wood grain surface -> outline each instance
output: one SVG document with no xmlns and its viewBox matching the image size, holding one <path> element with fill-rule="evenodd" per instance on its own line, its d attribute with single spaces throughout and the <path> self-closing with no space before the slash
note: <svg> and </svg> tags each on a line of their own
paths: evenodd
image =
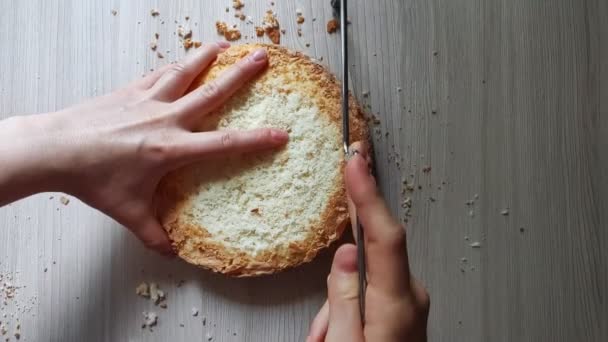
<svg viewBox="0 0 608 342">
<path fill-rule="evenodd" d="M 351 0 L 351 82 L 357 97 L 380 121 L 372 126 L 377 175 L 382 191 L 401 220 L 408 220 L 408 244 L 413 273 L 429 288 L 432 300 L 429 329 L 430 341 L 608 341 L 608 231 L 608 4 L 605 0 L 501 1 L 396 0 L 376 1 Z M 17 297 L 0 306 L 0 322 L 8 324 L 10 339 L 19 320 L 22 341 L 247 341 L 303 341 L 309 325 L 325 297 L 325 281 L 333 251 L 326 252 L 310 265 L 272 277 L 234 280 L 200 271 L 177 260 L 166 260 L 146 250 L 123 227 L 73 198 L 64 206 L 58 194 L 40 194 L 0 209 L 0 274 L 19 287 Z M 0 2 L 0 117 L 52 111 L 109 91 L 185 54 L 175 34 L 178 23 L 192 27 L 195 40 L 212 41 L 220 39 L 213 26 L 216 19 L 239 25 L 247 38 L 239 42 L 267 40 L 254 38 L 253 26 L 235 18 L 229 1 L 192 0 L 176 1 L 29 0 Z M 266 9 L 274 9 L 285 31 L 281 43 L 320 59 L 334 71 L 339 72 L 339 35 L 327 35 L 325 26 L 332 14 L 328 0 L 274 1 L 245 0 L 244 12 L 258 25 Z M 157 281 L 167 294 L 167 310 L 135 295 L 134 288 L 142 281 Z M 141 329 L 142 311 L 157 311 L 160 320 L 154 330 Z M 147 47 L 155 32 L 160 34 L 158 48 L 166 58 L 160 59 Z M 296 9 L 303 10 L 302 38 L 297 36 Z M 152 18 L 150 9 L 157 8 L 161 15 Z M 409 192 L 404 181 L 415 189 Z"/>
</svg>

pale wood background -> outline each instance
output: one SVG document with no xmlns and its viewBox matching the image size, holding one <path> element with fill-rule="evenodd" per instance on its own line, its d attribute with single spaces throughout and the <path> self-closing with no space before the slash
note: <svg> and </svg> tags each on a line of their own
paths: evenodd
<svg viewBox="0 0 608 342">
<path fill-rule="evenodd" d="M 606 341 L 608 337 L 607 281 L 608 277 L 608 3 L 604 0 L 467 0 L 352 1 L 352 78 L 357 97 L 381 118 L 373 137 L 379 182 L 396 215 L 406 218 L 401 203 L 408 196 L 414 199 L 408 229 L 410 258 L 414 272 L 428 287 L 433 300 L 428 330 L 432 341 Z M 313 263 L 282 275 L 250 280 L 234 280 L 202 272 L 175 260 L 170 262 L 147 251 L 119 225 L 74 199 L 66 206 L 60 205 L 58 194 L 42 194 L 0 209 L 0 274 L 12 274 L 21 288 L 17 297 L 0 311 L 0 322 L 22 322 L 22 341 L 202 341 L 209 332 L 216 341 L 302 341 L 325 295 L 323 290 L 332 252 L 326 253 Z M 54 110 L 110 90 L 158 66 L 184 55 L 173 32 L 188 14 L 196 39 L 217 40 L 213 25 L 218 18 L 243 26 L 243 35 L 253 36 L 253 29 L 224 11 L 231 1 L 190 0 L 178 1 L 66 1 L 3 1 L 0 6 L 0 117 Z M 287 31 L 282 43 L 318 58 L 338 72 L 338 36 L 325 34 L 325 24 L 332 14 L 327 0 L 275 1 L 280 22 Z M 134 288 L 142 280 L 159 282 L 168 294 L 168 309 L 163 310 L 134 295 Z M 258 24 L 270 1 L 246 0 L 244 10 Z M 140 329 L 142 310 L 157 310 L 160 324 L 152 332 Z M 160 34 L 159 48 L 167 58 L 159 61 L 147 46 L 155 31 Z M 303 37 L 296 37 L 295 8 L 304 11 Z M 416 191 L 401 195 L 402 179 L 414 181 Z M 160 9 L 159 18 L 150 18 L 150 8 Z M 16 302 L 28 310 L 14 315 Z M 464 204 L 477 193 L 479 197 L 471 207 Z M 192 306 L 200 309 L 199 317 L 191 317 Z M 482 243 L 478 250 L 468 245 L 475 241 Z M 179 279 L 187 280 L 181 288 L 175 286 Z M 509 216 L 499 213 L 508 207 Z"/>
</svg>

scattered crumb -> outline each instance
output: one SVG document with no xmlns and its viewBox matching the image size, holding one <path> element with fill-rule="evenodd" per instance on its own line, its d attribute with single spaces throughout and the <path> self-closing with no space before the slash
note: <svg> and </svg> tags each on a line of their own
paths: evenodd
<svg viewBox="0 0 608 342">
<path fill-rule="evenodd" d="M 310 43 L 306 43 L 305 45 L 306 47 L 310 47 Z"/>
<path fill-rule="evenodd" d="M 422 171 L 425 173 L 429 173 L 432 169 L 430 165 L 429 167 L 428 165 L 424 167 L 423 167 Z"/>
<path fill-rule="evenodd" d="M 198 316 L 199 312 L 197 308 L 193 307 L 191 310 L 191 313 L 193 317 L 194 317 Z"/>
<path fill-rule="evenodd" d="M 479 242 L 474 242 L 470 244 L 470 247 L 475 248 L 479 248 L 481 247 L 481 243 Z"/>
<path fill-rule="evenodd" d="M 155 17 L 159 15 L 160 13 L 158 9 L 151 9 L 150 13 L 151 15 L 151 16 Z"/>
<path fill-rule="evenodd" d="M 156 51 L 157 47 L 157 42 L 155 41 L 153 41 L 149 43 L 149 46 L 152 51 Z"/>
<path fill-rule="evenodd" d="M 157 52 L 157 56 L 159 59 L 163 59 L 164 57 L 164 56 L 161 52 Z"/>
<path fill-rule="evenodd" d="M 192 30 L 188 28 L 183 27 L 182 25 L 178 25 L 177 32 L 177 33 L 179 37 L 184 39 L 191 38 L 192 34 Z"/>
<path fill-rule="evenodd" d="M 286 31 L 285 29 L 281 29 L 280 31 L 283 35 L 287 32 Z"/>
<path fill-rule="evenodd" d="M 463 263 L 466 263 L 468 261 L 466 257 L 463 257 L 459 260 Z"/>
<path fill-rule="evenodd" d="M 469 237 L 468 236 L 464 236 L 464 240 L 467 241 L 469 241 Z"/>
<path fill-rule="evenodd" d="M 200 48 L 198 47 L 202 46 L 202 42 L 198 41 L 194 41 L 193 43 L 195 48 Z"/>
<path fill-rule="evenodd" d="M 259 208 L 254 208 L 249 211 L 254 214 L 258 214 L 259 216 Z"/>
<path fill-rule="evenodd" d="M 238 15 L 238 18 L 242 21 L 243 21 L 247 18 L 246 17 L 245 15 L 241 13 L 241 14 Z"/>
<path fill-rule="evenodd" d="M 163 302 L 159 304 L 160 307 L 164 309 L 168 308 L 167 307 L 167 303 L 165 302 Z"/>
<path fill-rule="evenodd" d="M 144 323 L 142 324 L 142 328 L 146 328 L 146 327 L 150 328 L 156 325 L 158 321 L 158 315 L 154 312 L 148 312 L 144 311 L 142 313 L 144 317 Z"/>
<path fill-rule="evenodd" d="M 509 210 L 510 209 L 506 208 L 504 209 L 499 213 L 504 216 L 508 216 L 509 214 Z"/>
<path fill-rule="evenodd" d="M 243 6 L 244 8 L 244 3 L 240 0 L 233 0 L 232 8 L 233 6 L 233 8 L 238 10 L 242 8 Z"/>
<path fill-rule="evenodd" d="M 193 43 L 191 39 L 189 38 L 185 39 L 184 39 L 183 43 L 183 47 L 187 50 L 191 48 L 193 45 Z"/>
<path fill-rule="evenodd" d="M 439 52 L 437 51 L 433 51 L 433 56 L 438 56 Z"/>
<path fill-rule="evenodd" d="M 180 323 L 179 326 L 183 328 L 184 326 L 184 324 Z"/>
<path fill-rule="evenodd" d="M 218 34 L 223 35 L 226 40 L 231 41 L 237 40 L 241 38 L 241 34 L 239 30 L 233 27 L 234 28 L 229 28 L 225 22 L 221 22 L 219 21 L 217 22 L 216 23 L 216 29 L 218 33 Z"/>
<path fill-rule="evenodd" d="M 412 206 L 412 201 L 411 197 L 406 197 L 403 201 L 401 206 L 403 207 L 401 208 L 411 208 Z"/>
<path fill-rule="evenodd" d="M 264 30 L 262 27 L 256 26 L 255 29 L 256 35 L 257 37 L 261 37 L 263 36 L 265 31 Z"/>
<path fill-rule="evenodd" d="M 213 339 L 213 335 L 212 337 L 211 333 L 208 332 L 206 335 L 207 342 L 208 341 L 212 341 Z"/>
<path fill-rule="evenodd" d="M 525 228 L 524 227 L 520 227 L 519 229 L 520 233 L 524 233 L 525 232 Z"/>
<path fill-rule="evenodd" d="M 297 34 L 300 38 L 302 35 L 302 31 L 299 27 L 297 30 Z"/>
<path fill-rule="evenodd" d="M 66 196 L 61 196 L 60 199 L 61 204 L 65 205 L 66 206 L 68 205 L 70 201 L 69 198 L 65 197 Z"/>
<path fill-rule="evenodd" d="M 296 19 L 297 24 L 301 24 L 305 22 L 305 18 L 302 15 L 298 15 Z"/>
<path fill-rule="evenodd" d="M 146 282 L 142 282 L 136 287 L 135 292 L 137 295 L 148 298 L 150 297 L 149 286 Z"/>
<path fill-rule="evenodd" d="M 115 16 L 118 14 L 117 10 L 113 9 L 112 8 L 111 13 L 114 17 Z"/>
<path fill-rule="evenodd" d="M 275 15 L 272 10 L 268 10 L 266 13 L 262 22 L 262 26 L 267 35 L 274 44 L 280 44 L 280 25 Z"/>
<path fill-rule="evenodd" d="M 158 305 L 160 301 L 164 300 L 165 299 L 165 295 L 163 291 L 158 287 L 158 284 L 151 282 L 149 286 L 150 294 L 150 298 L 154 303 Z"/>
<path fill-rule="evenodd" d="M 331 34 L 336 32 L 338 30 L 339 26 L 339 24 L 338 22 L 335 18 L 330 20 L 327 23 L 327 33 Z"/>
<path fill-rule="evenodd" d="M 203 317 L 202 321 L 202 325 L 205 326 L 206 326 L 206 321 L 207 321 L 206 317 Z"/>
</svg>

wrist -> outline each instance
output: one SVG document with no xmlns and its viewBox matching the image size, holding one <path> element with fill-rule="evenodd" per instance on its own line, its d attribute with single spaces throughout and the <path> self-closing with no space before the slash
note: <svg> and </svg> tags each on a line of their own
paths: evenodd
<svg viewBox="0 0 608 342">
<path fill-rule="evenodd" d="M 61 142 L 56 133 L 56 114 L 39 114 L 35 115 L 19 116 L 0 121 L 0 155 L 4 165 L 3 171 L 0 175 L 0 186 L 7 193 L 13 194 L 14 200 L 40 192 L 53 191 L 65 191 L 62 185 L 66 175 L 66 166 L 64 160 L 65 149 L 61 147 Z"/>
</svg>

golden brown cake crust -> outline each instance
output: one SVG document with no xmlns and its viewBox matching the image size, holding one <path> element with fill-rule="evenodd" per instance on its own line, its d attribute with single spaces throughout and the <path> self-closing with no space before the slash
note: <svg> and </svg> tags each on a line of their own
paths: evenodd
<svg viewBox="0 0 608 342">
<path fill-rule="evenodd" d="M 339 181 L 335 183 L 326 208 L 320 215 L 319 223 L 311 226 L 309 235 L 306 239 L 291 243 L 288 248 L 280 250 L 267 250 L 259 253 L 254 257 L 243 251 L 232 248 L 209 239 L 210 233 L 204 227 L 196 226 L 181 219 L 180 215 L 189 202 L 186 186 L 180 176 L 180 170 L 174 172 L 165 177 L 159 186 L 159 217 L 179 256 L 188 262 L 220 273 L 241 277 L 274 273 L 312 260 L 320 250 L 339 238 L 348 222 L 347 203 L 343 175 L 345 162 L 343 158 L 340 163 L 340 174 Z M 219 56 L 217 60 L 193 82 L 192 90 L 208 80 L 213 79 L 224 69 L 234 64 L 256 48 L 266 48 L 269 58 L 269 67 L 252 82 L 263 81 L 264 78 L 279 75 L 289 81 L 304 84 L 297 89 L 314 102 L 322 114 L 327 116 L 341 132 L 341 96 L 339 83 L 333 75 L 322 66 L 312 61 L 308 56 L 279 46 L 266 44 L 248 44 L 231 47 Z M 350 107 L 350 129 L 351 141 L 367 141 L 369 137 L 368 128 L 361 108 L 351 94 L 349 99 Z"/>
</svg>

